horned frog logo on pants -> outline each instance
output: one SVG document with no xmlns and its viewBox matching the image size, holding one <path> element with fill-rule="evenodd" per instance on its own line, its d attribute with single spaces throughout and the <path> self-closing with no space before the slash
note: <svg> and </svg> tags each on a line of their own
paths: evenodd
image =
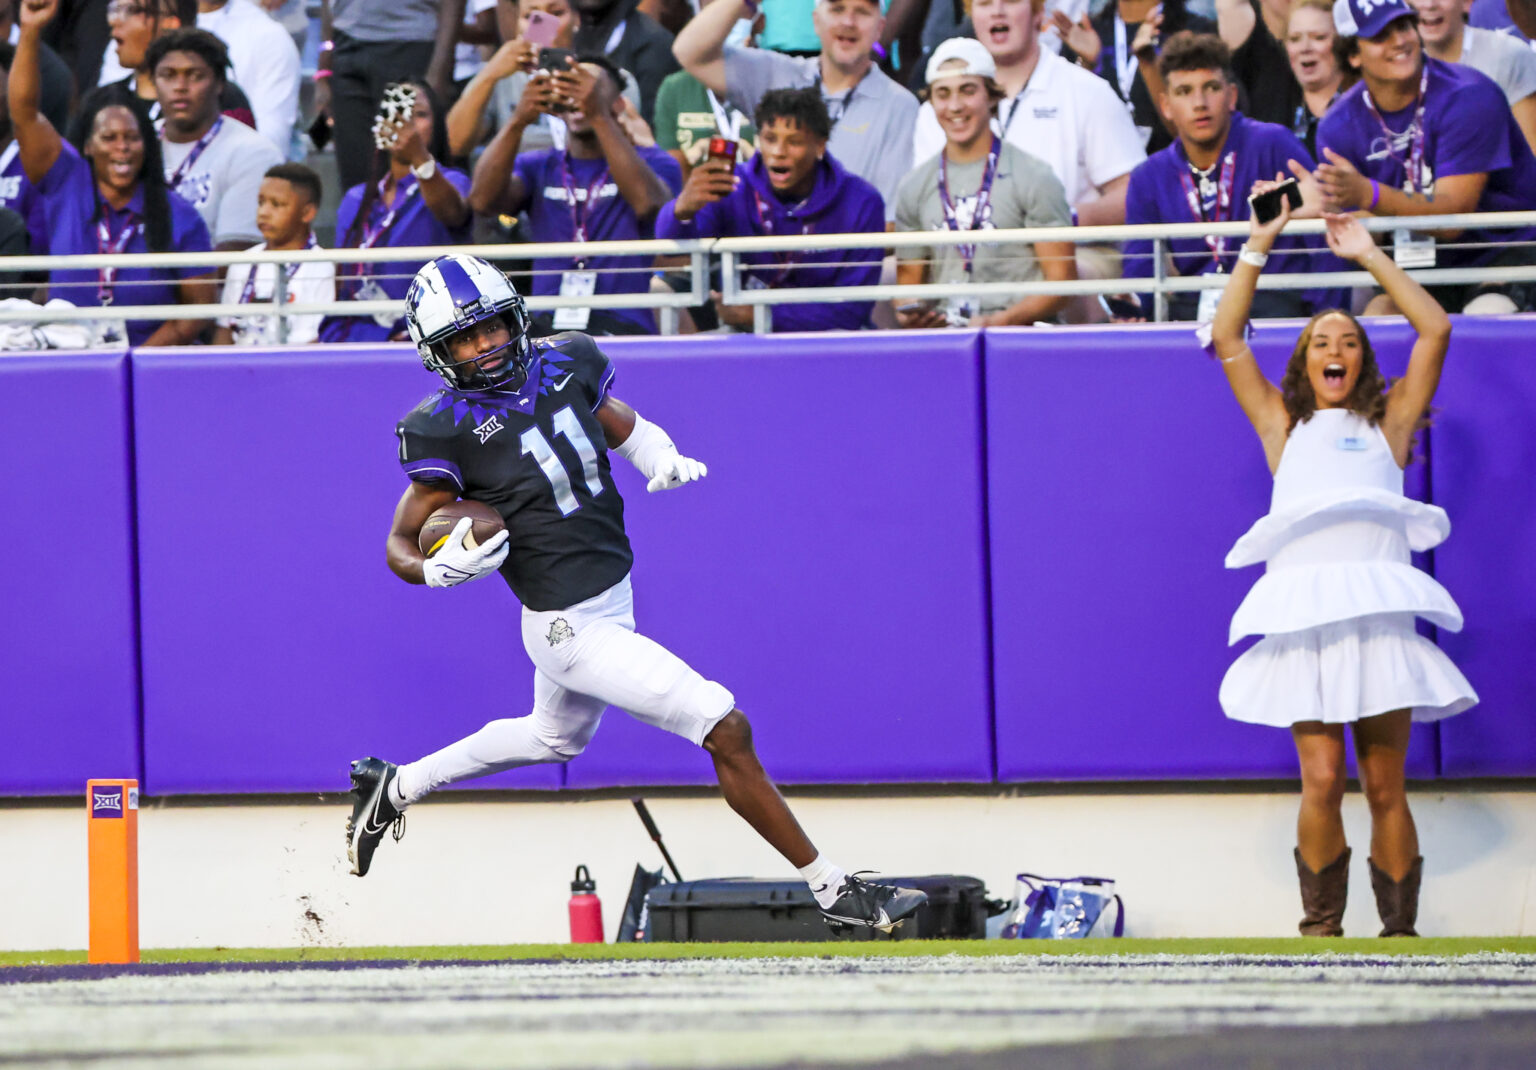
<svg viewBox="0 0 1536 1070">
<path fill-rule="evenodd" d="M 574 638 L 574 630 L 564 618 L 556 618 L 552 623 L 547 637 L 549 645 L 553 647 Z"/>
</svg>

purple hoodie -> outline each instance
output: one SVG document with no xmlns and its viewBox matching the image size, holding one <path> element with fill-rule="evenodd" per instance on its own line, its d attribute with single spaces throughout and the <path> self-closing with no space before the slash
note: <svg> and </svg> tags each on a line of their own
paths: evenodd
<svg viewBox="0 0 1536 1070">
<path fill-rule="evenodd" d="M 655 224 L 656 238 L 679 239 L 768 235 L 875 233 L 886 230 L 882 197 L 869 182 L 848 172 L 828 154 L 818 166 L 813 190 L 805 200 L 793 206 L 782 203 L 773 192 L 761 154 L 735 169 L 742 182 L 732 194 L 704 207 L 689 223 L 680 222 L 674 214 L 676 199 L 662 207 Z M 857 286 L 878 284 L 882 249 L 856 249 L 744 255 L 744 263 L 757 266 L 742 273 L 747 286 L 757 288 Z M 773 307 L 773 330 L 779 332 L 867 328 L 873 301 L 781 304 Z"/>
</svg>

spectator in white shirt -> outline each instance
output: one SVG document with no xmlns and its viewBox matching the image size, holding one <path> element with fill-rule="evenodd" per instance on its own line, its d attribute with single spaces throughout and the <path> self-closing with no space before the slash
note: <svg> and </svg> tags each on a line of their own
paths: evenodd
<svg viewBox="0 0 1536 1070">
<path fill-rule="evenodd" d="M 257 224 L 265 241 L 252 250 L 300 250 L 317 247 L 311 228 L 321 200 L 322 188 L 318 175 L 304 164 L 284 163 L 268 169 L 261 182 L 256 211 Z M 335 300 L 335 264 L 328 262 L 308 261 L 285 266 L 285 304 L 316 304 Z M 230 267 L 223 291 L 222 304 L 241 304 L 273 301 L 279 264 L 264 263 L 259 265 L 237 264 Z M 270 314 L 219 318 L 213 338 L 214 344 L 234 344 L 256 347 L 272 346 L 279 341 L 278 318 Z M 288 316 L 287 344 L 300 345 L 316 342 L 322 315 Z"/>
<path fill-rule="evenodd" d="M 228 60 L 225 45 L 209 32 L 195 28 L 178 28 L 157 38 L 146 52 L 145 63 L 151 72 L 164 119 L 160 132 L 166 184 L 190 203 L 204 219 L 217 250 L 245 249 L 260 237 L 255 218 L 256 196 L 264 170 L 282 161 L 282 155 L 257 131 L 220 113 L 219 98 L 224 87 Z"/>
<path fill-rule="evenodd" d="M 1044 0 L 975 0 L 967 5 L 979 41 L 994 58 L 997 84 L 1006 96 L 998 106 L 992 129 L 1006 141 L 1048 164 L 1062 184 L 1077 224 L 1085 226 L 1123 225 L 1130 172 L 1147 158 L 1129 113 L 1105 80 L 1041 47 L 1040 29 Z M 1077 245 L 1077 277 L 1099 279 L 1120 277 L 1119 253 L 1115 245 Z M 914 134 L 914 159 L 918 164 L 935 156 L 947 142 L 931 103 L 921 105 Z M 1069 322 L 1095 322 L 1105 318 L 1095 297 L 1074 299 L 1062 315 Z"/>
<path fill-rule="evenodd" d="M 1536 52 L 1519 40 L 1493 31 L 1469 26 L 1466 22 L 1473 0 L 1409 0 L 1419 17 L 1419 30 L 1425 52 L 1434 58 L 1471 67 L 1490 77 L 1505 94 L 1506 100 L 1529 145 L 1536 151 Z"/>
<path fill-rule="evenodd" d="M 289 33 L 251 0 L 199 0 L 197 26 L 218 36 L 228 47 L 233 80 L 242 88 L 248 98 L 258 131 L 274 144 L 285 158 L 289 155 L 293 130 L 298 114 L 301 76 L 299 54 Z"/>
</svg>

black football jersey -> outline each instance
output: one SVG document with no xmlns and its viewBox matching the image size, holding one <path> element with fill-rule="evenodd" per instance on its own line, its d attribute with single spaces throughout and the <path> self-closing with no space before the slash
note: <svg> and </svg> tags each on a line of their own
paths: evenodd
<svg viewBox="0 0 1536 1070">
<path fill-rule="evenodd" d="M 613 480 L 603 430 L 593 413 L 605 398 L 614 374 L 612 364 L 588 335 L 570 331 L 535 340 L 526 382 L 516 394 L 441 390 L 426 398 L 397 427 L 401 463 L 409 479 L 486 503 L 499 511 L 508 530 L 510 552 L 500 572 L 521 602 L 535 612 L 562 609 L 601 593 L 627 575 L 633 559 L 623 520 L 623 502 Z"/>
</svg>

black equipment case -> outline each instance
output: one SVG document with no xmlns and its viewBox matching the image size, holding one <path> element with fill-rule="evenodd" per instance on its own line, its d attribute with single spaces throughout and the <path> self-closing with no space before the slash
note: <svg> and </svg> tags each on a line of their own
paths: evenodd
<svg viewBox="0 0 1536 1070">
<path fill-rule="evenodd" d="M 874 878 L 883 883 L 926 891 L 929 901 L 889 934 L 866 928 L 835 929 L 824 920 L 807 885 L 797 880 L 718 879 L 661 884 L 649 890 L 645 900 L 644 941 L 653 942 L 769 941 L 774 942 L 891 939 L 984 939 L 987 916 L 1003 905 L 988 902 L 982 880 L 966 876 L 942 875 L 935 876 Z"/>
</svg>

